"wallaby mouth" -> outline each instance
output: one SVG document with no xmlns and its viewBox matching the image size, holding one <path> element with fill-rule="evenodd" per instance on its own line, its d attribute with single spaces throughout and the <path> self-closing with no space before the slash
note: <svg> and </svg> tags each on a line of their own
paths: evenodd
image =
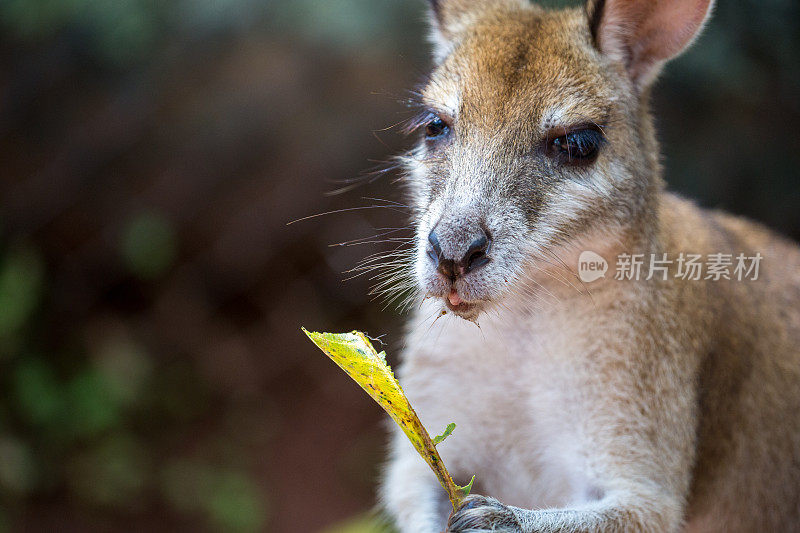
<svg viewBox="0 0 800 533">
<path fill-rule="evenodd" d="M 451 287 L 448 292 L 443 298 L 445 309 L 442 310 L 442 314 L 449 312 L 465 320 L 477 323 L 477 320 L 482 311 L 485 302 L 481 301 L 466 301 L 462 299 L 455 287 Z"/>
<path fill-rule="evenodd" d="M 451 288 L 449 293 L 445 299 L 445 304 L 449 310 L 461 316 L 471 316 L 476 314 L 478 305 L 462 300 L 455 288 Z"/>
</svg>

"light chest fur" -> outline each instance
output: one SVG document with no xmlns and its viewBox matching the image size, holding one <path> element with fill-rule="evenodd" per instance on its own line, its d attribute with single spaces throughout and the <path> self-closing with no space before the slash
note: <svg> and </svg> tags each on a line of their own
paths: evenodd
<svg viewBox="0 0 800 533">
<path fill-rule="evenodd" d="M 443 458 L 461 481 L 476 473 L 476 491 L 493 495 L 511 505 L 529 508 L 557 507 L 586 501 L 593 490 L 591 482 L 585 475 L 587 465 L 579 444 L 583 413 L 575 409 L 575 395 L 580 395 L 586 379 L 569 354 L 582 353 L 586 348 L 576 332 L 590 326 L 591 316 L 567 316 L 558 308 L 534 315 L 523 301 L 509 301 L 502 315 L 489 315 L 481 319 L 479 327 L 454 316 L 444 316 L 430 328 L 430 321 L 420 321 L 408 341 L 419 348 L 411 351 L 401 370 L 403 385 L 426 425 L 431 428 L 443 427 L 451 421 L 457 424 L 456 435 L 440 446 Z M 436 306 L 425 306 L 418 313 L 423 317 L 438 310 Z"/>
</svg>

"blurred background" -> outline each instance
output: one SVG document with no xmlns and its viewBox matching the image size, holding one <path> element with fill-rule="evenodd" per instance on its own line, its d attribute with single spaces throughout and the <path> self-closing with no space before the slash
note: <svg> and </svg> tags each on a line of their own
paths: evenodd
<svg viewBox="0 0 800 533">
<path fill-rule="evenodd" d="M 393 174 L 361 175 L 410 144 L 393 126 L 412 115 L 403 102 L 428 68 L 423 1 L 375 0 L 0 0 L 0 531 L 210 531 L 339 532 L 374 531 L 360 518 L 373 507 L 375 479 L 384 449 L 384 418 L 378 408 L 300 333 L 300 326 L 329 331 L 364 330 L 382 337 L 389 352 L 399 344 L 403 316 L 369 297 L 370 279 L 343 280 L 358 260 L 388 245 L 328 246 L 407 225 Z M 692 51 L 669 67 L 654 96 L 670 186 L 702 203 L 754 218 L 795 239 L 800 239 L 800 10 L 796 0 L 720 0 L 715 19 Z M 347 211 L 286 225 L 290 221 L 320 212 L 377 204 L 390 207 Z M 324 194 L 359 176 L 363 185 L 336 197 Z"/>
</svg>

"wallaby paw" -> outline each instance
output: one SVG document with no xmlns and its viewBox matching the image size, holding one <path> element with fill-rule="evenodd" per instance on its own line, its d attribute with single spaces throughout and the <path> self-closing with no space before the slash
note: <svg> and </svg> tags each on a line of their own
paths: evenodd
<svg viewBox="0 0 800 533">
<path fill-rule="evenodd" d="M 504 533 L 520 533 L 521 529 L 515 514 L 510 508 L 493 498 L 477 495 L 471 495 L 465 499 L 461 505 L 450 517 L 448 522 L 447 533 L 481 533 L 485 532 Z"/>
</svg>

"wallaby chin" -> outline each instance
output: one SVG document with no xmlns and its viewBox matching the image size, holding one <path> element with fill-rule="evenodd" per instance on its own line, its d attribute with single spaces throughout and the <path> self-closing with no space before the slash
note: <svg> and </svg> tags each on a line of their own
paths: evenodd
<svg viewBox="0 0 800 533">
<path fill-rule="evenodd" d="M 415 249 L 407 271 L 425 299 L 410 320 L 399 377 L 425 425 L 438 428 L 455 421 L 459 430 L 438 449 L 457 479 L 477 474 L 475 494 L 450 516 L 435 478 L 402 437 L 395 438 L 382 486 L 383 503 L 402 533 L 499 531 L 510 532 L 796 531 L 800 514 L 800 250 L 755 224 L 708 211 L 663 191 L 658 151 L 646 97 L 663 64 L 693 42 L 711 10 L 711 0 L 592 0 L 584 8 L 550 12 L 523 0 L 439 0 L 430 2 L 435 68 L 421 92 L 423 109 L 417 123 L 420 142 L 404 159 L 415 227 Z"/>
</svg>

